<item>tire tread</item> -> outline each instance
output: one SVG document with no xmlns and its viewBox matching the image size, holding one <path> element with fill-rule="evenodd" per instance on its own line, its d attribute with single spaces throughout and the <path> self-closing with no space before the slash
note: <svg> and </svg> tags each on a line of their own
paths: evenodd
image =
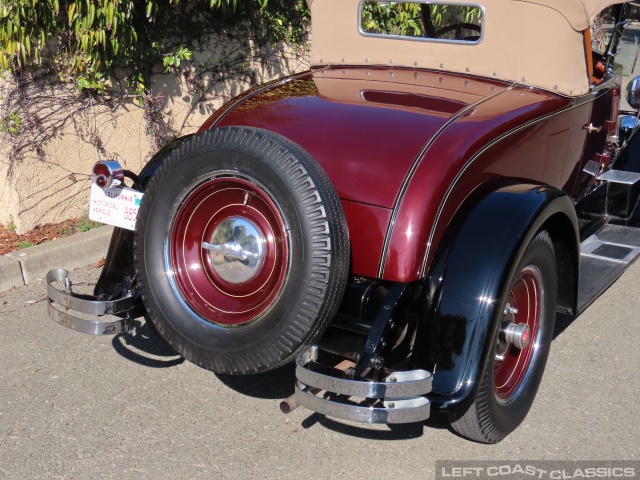
<svg viewBox="0 0 640 480">
<path fill-rule="evenodd" d="M 159 333 L 177 352 L 190 361 L 202 367 L 219 373 L 238 374 L 255 373 L 276 368 L 289 362 L 323 332 L 334 317 L 344 292 L 348 273 L 350 252 L 347 225 L 340 200 L 327 175 L 312 157 L 298 146 L 273 132 L 247 127 L 227 127 L 204 132 L 194 136 L 179 147 L 170 152 L 148 184 L 138 215 L 139 221 L 134 238 L 134 262 L 138 276 L 142 298 L 149 316 Z M 145 221 L 154 221 L 149 218 L 150 201 L 144 202 L 145 197 L 153 198 L 163 181 L 181 159 L 200 151 L 219 147 L 239 145 L 263 156 L 269 162 L 287 176 L 304 207 L 305 213 L 303 217 L 309 226 L 312 264 L 307 288 L 303 293 L 304 299 L 280 337 L 260 350 L 231 358 L 227 356 L 222 357 L 192 346 L 168 325 L 158 308 L 148 285 L 144 255 L 144 238 Z"/>
<path fill-rule="evenodd" d="M 494 395 L 492 382 L 488 381 L 493 374 L 491 367 L 492 363 L 487 360 L 487 365 L 481 375 L 477 396 L 469 408 L 461 415 L 449 415 L 449 422 L 454 431 L 466 438 L 477 442 L 491 444 L 497 443 L 504 439 L 511 431 L 499 429 L 492 416 L 492 410 L 490 395 Z M 534 237 L 527 248 L 535 248 L 535 244 L 542 244 L 553 254 L 554 250 L 552 240 L 547 231 L 541 230 Z"/>
</svg>

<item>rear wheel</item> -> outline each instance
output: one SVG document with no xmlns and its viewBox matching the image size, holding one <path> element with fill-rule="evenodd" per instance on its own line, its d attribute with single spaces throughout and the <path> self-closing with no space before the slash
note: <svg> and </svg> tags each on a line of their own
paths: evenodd
<svg viewBox="0 0 640 480">
<path fill-rule="evenodd" d="M 450 419 L 453 429 L 464 437 L 483 443 L 497 443 L 518 427 L 529 411 L 541 381 L 550 347 L 555 320 L 557 295 L 557 272 L 552 242 L 546 231 L 540 231 L 528 245 L 516 269 L 505 304 L 501 307 L 501 323 L 492 342 L 485 368 L 481 375 L 477 396 L 474 402 L 464 414 Z"/>
<path fill-rule="evenodd" d="M 298 146 L 273 133 L 257 129 L 230 127 L 202 133 L 187 140 L 166 158 L 147 186 L 138 215 L 134 244 L 134 259 L 144 303 L 151 321 L 166 340 L 187 359 L 205 368 L 221 373 L 253 373 L 275 368 L 289 361 L 324 330 L 335 314 L 345 286 L 349 261 L 349 246 L 346 222 L 338 197 L 326 174 L 312 158 Z"/>
</svg>

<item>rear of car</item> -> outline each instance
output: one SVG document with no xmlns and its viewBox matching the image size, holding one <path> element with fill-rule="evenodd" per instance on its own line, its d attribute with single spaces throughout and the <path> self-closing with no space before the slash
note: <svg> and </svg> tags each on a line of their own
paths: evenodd
<svg viewBox="0 0 640 480">
<path fill-rule="evenodd" d="M 93 299 L 75 296 L 66 272 L 57 268 L 48 275 L 51 316 L 58 322 L 90 334 L 126 332 L 141 312 L 175 350 L 195 364 L 219 373 L 250 375 L 296 361 L 296 395 L 282 403 L 286 412 L 299 404 L 323 414 L 364 422 L 399 423 L 423 421 L 434 411 L 446 414 L 457 433 L 480 442 L 499 442 L 523 421 L 533 401 L 545 367 L 557 311 L 577 315 L 617 278 L 640 251 L 636 207 L 640 166 L 633 172 L 628 152 L 637 146 L 637 119 L 629 114 L 618 129 L 618 103 L 622 88 L 612 58 L 624 28 L 624 8 L 615 8 L 616 21 L 607 53 L 591 52 L 588 29 L 596 14 L 611 2 L 571 1 L 399 2 L 316 0 L 311 5 L 314 32 L 311 70 L 249 91 L 224 105 L 194 135 L 178 139 L 158 152 L 141 173 L 127 172 L 112 161 L 95 165 L 90 217 L 118 225 Z M 114 312 L 121 319 L 79 318 L 61 306 L 98 315 Z M 635 109 L 640 86 L 635 82 L 629 97 Z M 550 33 L 539 36 L 541 23 Z"/>
</svg>

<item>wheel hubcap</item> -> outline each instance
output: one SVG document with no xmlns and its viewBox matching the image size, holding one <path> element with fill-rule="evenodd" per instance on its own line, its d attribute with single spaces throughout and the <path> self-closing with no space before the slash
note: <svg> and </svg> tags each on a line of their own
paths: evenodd
<svg viewBox="0 0 640 480">
<path fill-rule="evenodd" d="M 503 317 L 503 324 L 500 332 L 496 349 L 494 368 L 494 383 L 497 396 L 506 399 L 516 393 L 526 377 L 529 368 L 536 350 L 542 312 L 543 296 L 541 274 L 536 266 L 527 266 L 518 276 L 509 294 Z"/>
<path fill-rule="evenodd" d="M 258 182 L 248 177 L 225 176 L 207 180 L 191 189 L 175 214 L 167 246 L 169 275 L 174 290 L 190 308 L 206 321 L 223 326 L 237 326 L 258 320 L 268 312 L 283 287 L 289 267 L 289 247 L 288 232 L 277 204 Z"/>
<path fill-rule="evenodd" d="M 216 228 L 211 239 L 212 243 L 202 242 L 202 248 L 209 250 L 209 259 L 214 269 L 221 278 L 232 284 L 242 284 L 254 278 L 259 272 L 265 258 L 264 246 L 266 242 L 264 235 L 256 225 L 248 219 L 239 217 L 231 217 L 222 221 Z"/>
</svg>

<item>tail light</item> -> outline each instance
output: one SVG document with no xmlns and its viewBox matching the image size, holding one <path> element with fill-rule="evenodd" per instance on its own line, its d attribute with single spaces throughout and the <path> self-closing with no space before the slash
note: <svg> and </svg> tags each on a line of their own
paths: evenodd
<svg viewBox="0 0 640 480">
<path fill-rule="evenodd" d="M 124 177 L 124 170 L 117 161 L 99 161 L 94 166 L 92 172 L 92 181 L 101 188 L 108 188 L 122 184 Z"/>
</svg>

